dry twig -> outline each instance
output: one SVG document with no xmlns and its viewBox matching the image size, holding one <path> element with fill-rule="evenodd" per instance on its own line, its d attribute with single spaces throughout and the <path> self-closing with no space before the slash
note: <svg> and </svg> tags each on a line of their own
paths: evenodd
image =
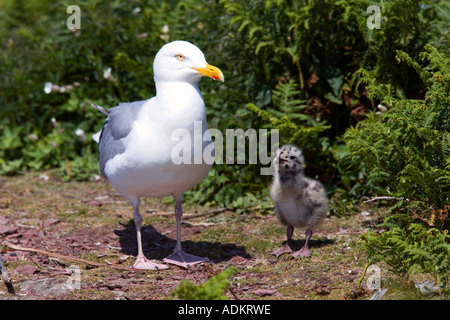
<svg viewBox="0 0 450 320">
<path fill-rule="evenodd" d="M 371 199 L 362 202 L 368 204 L 369 204 L 376 201 L 383 200 L 405 200 L 404 198 L 400 198 L 388 196 L 382 196 L 378 197 L 375 197 Z"/>
<path fill-rule="evenodd" d="M 211 215 L 213 216 L 217 214 L 222 213 L 230 209 L 226 208 L 220 208 L 208 211 L 202 213 L 194 214 L 187 215 L 182 218 L 185 220 L 199 217 Z"/>
<path fill-rule="evenodd" d="M 142 272 L 143 270 L 136 269 L 123 266 L 115 264 L 107 264 L 96 262 L 86 260 L 79 258 L 69 256 L 65 256 L 60 254 L 50 252 L 43 250 L 31 248 L 23 247 L 9 243 L 10 242 L 5 242 L 5 245 L 15 250 L 33 252 L 45 255 L 69 262 L 82 264 L 94 267 L 108 267 L 120 270 L 124 270 L 134 272 Z"/>
<path fill-rule="evenodd" d="M 222 213 L 231 209 L 225 207 L 223 208 L 221 208 L 215 209 L 201 213 L 191 214 L 183 215 L 182 218 L 184 220 L 192 219 L 194 218 L 211 215 L 213 216 L 217 214 Z M 172 212 L 162 212 L 160 213 L 155 213 L 151 215 L 153 216 L 171 216 L 175 214 Z"/>
</svg>

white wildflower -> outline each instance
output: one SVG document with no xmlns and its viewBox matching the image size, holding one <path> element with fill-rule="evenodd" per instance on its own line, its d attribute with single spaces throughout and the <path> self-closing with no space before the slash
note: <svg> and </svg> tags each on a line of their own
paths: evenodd
<svg viewBox="0 0 450 320">
<path fill-rule="evenodd" d="M 45 82 L 44 87 L 44 91 L 46 94 L 50 94 L 52 92 L 53 84 L 50 82 Z"/>
<path fill-rule="evenodd" d="M 112 74 L 112 68 L 109 67 L 107 68 L 103 71 L 103 78 L 113 82 L 117 81 L 116 80 Z"/>
<path fill-rule="evenodd" d="M 161 39 L 168 41 L 170 37 L 169 32 L 169 25 L 165 24 L 162 28 L 162 34 L 160 36 Z"/>
<path fill-rule="evenodd" d="M 109 67 L 107 68 L 103 71 L 103 78 L 106 79 L 110 78 L 111 76 L 112 69 Z"/>
<path fill-rule="evenodd" d="M 37 141 L 39 139 L 37 135 L 33 133 L 32 133 L 27 136 L 29 140 L 33 141 Z"/>
<path fill-rule="evenodd" d="M 83 130 L 79 128 L 77 128 L 75 132 L 75 133 L 79 138 L 80 136 L 80 138 L 82 142 L 86 142 L 87 138 L 86 138 L 84 130 Z"/>
</svg>

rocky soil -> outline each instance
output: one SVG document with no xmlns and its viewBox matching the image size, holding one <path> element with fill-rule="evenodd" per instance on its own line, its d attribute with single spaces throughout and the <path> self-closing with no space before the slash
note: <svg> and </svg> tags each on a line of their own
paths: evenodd
<svg viewBox="0 0 450 320">
<path fill-rule="evenodd" d="M 241 214 L 216 208 L 184 206 L 185 218 L 182 228 L 183 246 L 187 252 L 210 258 L 212 262 L 193 266 L 188 269 L 172 266 L 167 270 L 142 272 L 131 269 L 137 251 L 136 238 L 131 205 L 113 190 L 107 181 L 62 183 L 51 171 L 43 174 L 29 173 L 22 176 L 0 178 L 0 247 L 3 260 L 11 278 L 16 295 L 9 294 L 4 282 L 0 282 L 0 299 L 176 299 L 173 293 L 183 278 L 199 284 L 232 265 L 239 269 L 226 293 L 230 299 L 249 300 L 272 299 L 368 299 L 373 294 L 363 285 L 357 293 L 354 289 L 362 274 L 366 261 L 357 244 L 358 236 L 379 218 L 376 212 L 367 216 L 355 214 L 344 217 L 329 217 L 321 228 L 312 236 L 312 258 L 295 259 L 287 255 L 277 258 L 269 253 L 285 242 L 285 231 L 273 215 Z M 144 250 L 147 258 L 159 261 L 172 252 L 176 237 L 173 203 L 168 199 L 159 200 L 148 199 L 142 203 Z M 294 250 L 303 246 L 303 230 L 294 230 Z M 383 278 L 389 275 L 383 268 Z M 205 213 L 194 218 L 197 213 Z"/>
</svg>

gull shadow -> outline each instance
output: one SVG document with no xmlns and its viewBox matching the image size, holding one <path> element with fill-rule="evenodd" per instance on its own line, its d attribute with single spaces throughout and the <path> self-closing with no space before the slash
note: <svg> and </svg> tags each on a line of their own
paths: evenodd
<svg viewBox="0 0 450 320">
<path fill-rule="evenodd" d="M 309 247 L 311 250 L 315 248 L 319 248 L 325 246 L 331 245 L 335 243 L 335 239 L 324 238 L 314 239 L 311 238 L 309 241 Z M 290 244 L 291 248 L 293 251 L 297 251 L 301 249 L 304 245 L 305 243 L 305 239 L 303 238 L 304 239 L 294 240 L 296 239 L 291 239 Z M 287 240 L 283 241 L 282 245 L 285 245 L 287 241 L 285 241 Z"/>
<path fill-rule="evenodd" d="M 252 258 L 246 251 L 244 247 L 239 247 L 234 244 L 225 244 L 217 242 L 182 240 L 182 246 L 184 251 L 197 256 L 206 257 L 215 263 L 229 260 L 235 256 L 239 256 L 246 259 Z M 151 225 L 144 225 L 140 227 L 144 254 L 149 259 L 162 260 L 173 252 L 176 244 L 176 240 L 168 237 L 160 233 Z M 124 228 L 120 230 L 117 229 L 113 232 L 118 236 L 122 253 L 129 255 L 137 256 L 138 249 L 137 246 L 137 236 L 134 221 L 130 220 L 127 224 L 121 223 Z"/>
</svg>

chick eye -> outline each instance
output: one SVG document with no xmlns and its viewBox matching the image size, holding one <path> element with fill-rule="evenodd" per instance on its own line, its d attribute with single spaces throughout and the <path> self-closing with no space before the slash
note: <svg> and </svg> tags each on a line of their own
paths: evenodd
<svg viewBox="0 0 450 320">
<path fill-rule="evenodd" d="M 295 156 L 290 156 L 290 159 L 293 159 L 291 160 L 295 159 Z"/>
<path fill-rule="evenodd" d="M 181 61 L 185 60 L 185 59 L 184 55 L 180 54 L 177 54 L 176 56 L 177 60 Z"/>
</svg>

